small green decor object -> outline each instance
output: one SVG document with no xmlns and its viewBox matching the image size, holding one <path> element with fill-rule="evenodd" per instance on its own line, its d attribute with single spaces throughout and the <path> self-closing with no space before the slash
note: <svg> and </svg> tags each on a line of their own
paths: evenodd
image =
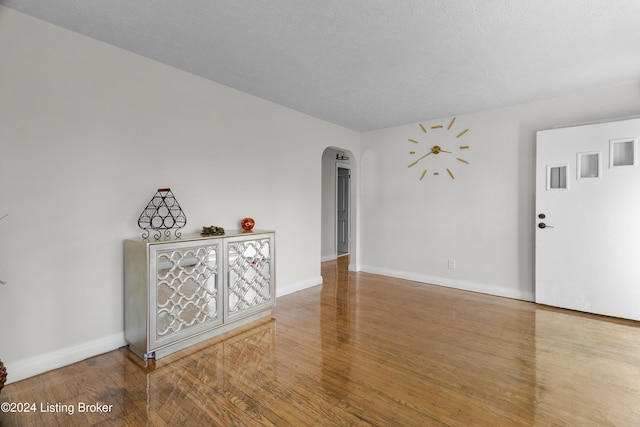
<svg viewBox="0 0 640 427">
<path fill-rule="evenodd" d="M 202 228 L 201 235 L 204 236 L 224 235 L 225 231 L 223 227 L 211 226 L 208 227 L 204 226 Z"/>
</svg>

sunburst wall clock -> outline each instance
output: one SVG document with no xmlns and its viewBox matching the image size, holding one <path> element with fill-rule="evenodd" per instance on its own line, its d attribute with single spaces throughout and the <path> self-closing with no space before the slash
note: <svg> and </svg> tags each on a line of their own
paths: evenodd
<svg viewBox="0 0 640 427">
<path fill-rule="evenodd" d="M 429 130 L 422 124 L 418 124 L 424 136 L 417 138 L 408 138 L 409 142 L 418 146 L 413 148 L 409 152 L 412 161 L 407 168 L 419 170 L 419 179 L 422 180 L 429 174 L 437 177 L 443 175 L 455 179 L 454 173 L 452 170 L 455 164 L 460 165 L 466 165 L 470 164 L 457 153 L 469 149 L 469 145 L 461 145 L 465 135 L 469 132 L 468 127 L 460 131 L 455 129 L 454 125 L 457 118 L 453 117 L 446 126 L 441 124 L 432 125 Z"/>
</svg>

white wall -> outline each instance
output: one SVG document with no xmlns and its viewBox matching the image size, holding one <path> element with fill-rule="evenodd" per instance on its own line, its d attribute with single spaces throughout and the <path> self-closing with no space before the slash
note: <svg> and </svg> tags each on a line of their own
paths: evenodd
<svg viewBox="0 0 640 427">
<path fill-rule="evenodd" d="M 10 215 L 0 222 L 0 278 L 9 282 L 0 288 L 0 323 L 3 327 L 0 356 L 8 367 L 10 382 L 123 345 L 123 239 L 141 235 L 136 219 L 158 188 L 170 187 L 187 215 L 187 226 L 182 232 L 198 232 L 204 224 L 236 229 L 242 216 L 254 216 L 258 228 L 276 230 L 278 296 L 321 282 L 321 155 L 327 146 L 340 146 L 359 153 L 359 134 L 203 79 L 4 8 L 0 6 L 0 216 Z"/>
<path fill-rule="evenodd" d="M 425 136 L 416 123 L 363 134 L 361 177 L 360 270 L 505 296 L 532 300 L 534 295 L 535 132 L 556 125 L 631 115 L 640 113 L 640 86 L 632 85 L 567 97 L 554 99 L 457 117 L 454 127 L 471 129 L 459 141 L 472 147 L 461 155 L 471 164 L 453 163 L 456 179 L 452 180 L 446 173 L 437 177 L 429 175 L 422 181 L 418 180 L 422 169 L 406 167 L 412 162 L 408 151 L 430 147 L 428 138 L 436 135 L 428 129 L 435 124 L 448 125 L 450 118 L 423 122 L 429 131 Z M 457 269 L 448 268 L 448 259 L 455 259 Z M 429 165 L 437 156 L 424 158 L 422 165 Z M 422 140 L 419 146 L 407 141 L 408 137 Z M 446 161 L 446 154 L 440 154 L 437 160 Z"/>
</svg>

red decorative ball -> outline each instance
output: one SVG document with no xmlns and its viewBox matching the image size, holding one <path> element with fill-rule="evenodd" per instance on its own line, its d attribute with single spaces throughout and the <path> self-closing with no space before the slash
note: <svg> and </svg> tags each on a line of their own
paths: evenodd
<svg viewBox="0 0 640 427">
<path fill-rule="evenodd" d="M 244 218 L 243 220 L 242 218 L 241 224 L 242 228 L 247 231 L 251 231 L 255 225 L 255 221 L 251 218 Z"/>
<path fill-rule="evenodd" d="M 7 373 L 6 368 L 1 360 L 0 361 L 0 391 L 2 390 L 6 381 L 7 377 Z"/>
</svg>

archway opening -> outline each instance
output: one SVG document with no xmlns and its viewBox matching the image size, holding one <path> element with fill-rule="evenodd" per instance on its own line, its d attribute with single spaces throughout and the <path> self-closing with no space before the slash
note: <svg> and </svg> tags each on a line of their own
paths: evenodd
<svg viewBox="0 0 640 427">
<path fill-rule="evenodd" d="M 356 249 L 356 214 L 355 191 L 356 187 L 355 160 L 353 153 L 348 150 L 336 147 L 328 147 L 322 154 L 322 201 L 321 262 L 334 260 L 343 255 L 351 255 L 351 262 L 353 262 Z"/>
</svg>

